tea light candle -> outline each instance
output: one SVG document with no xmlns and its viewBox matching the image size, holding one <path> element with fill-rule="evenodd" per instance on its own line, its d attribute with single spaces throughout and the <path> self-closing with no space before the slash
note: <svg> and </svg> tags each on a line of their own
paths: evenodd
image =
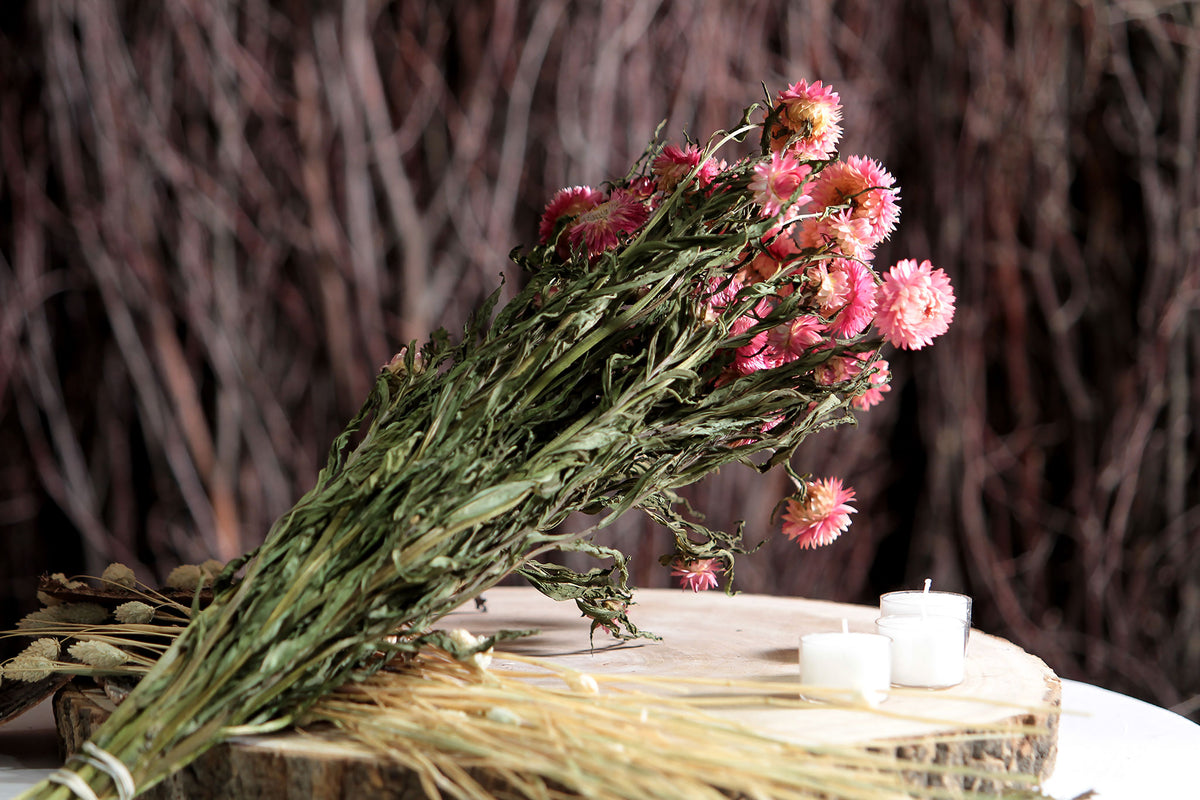
<svg viewBox="0 0 1200 800">
<path fill-rule="evenodd" d="M 883 617 L 899 615 L 934 615 L 955 617 L 964 621 L 966 625 L 963 642 L 965 648 L 972 618 L 972 598 L 962 594 L 938 591 L 930 591 L 932 580 L 927 578 L 923 590 L 900 591 L 887 593 L 880 596 L 880 612 Z"/>
<path fill-rule="evenodd" d="M 891 682 L 890 640 L 885 636 L 871 633 L 848 632 L 843 621 L 843 631 L 806 634 L 800 640 L 800 664 L 801 682 L 809 686 L 850 690 L 864 699 L 870 706 L 876 706 L 884 699 Z"/>
<path fill-rule="evenodd" d="M 894 685 L 927 688 L 943 688 L 959 684 L 964 679 L 965 655 L 962 644 L 967 628 L 966 621 L 952 616 L 936 615 L 893 615 L 879 618 L 876 623 L 877 631 L 891 640 L 891 680 Z"/>
</svg>

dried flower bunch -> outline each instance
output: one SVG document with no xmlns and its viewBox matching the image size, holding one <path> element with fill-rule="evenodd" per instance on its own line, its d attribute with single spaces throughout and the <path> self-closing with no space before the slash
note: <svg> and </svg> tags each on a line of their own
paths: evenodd
<svg viewBox="0 0 1200 800">
<path fill-rule="evenodd" d="M 783 517 L 784 533 L 805 547 L 828 543 L 847 527 L 853 494 L 838 481 L 800 477 L 788 465 L 795 448 L 811 433 L 853 420 L 853 411 L 877 403 L 888 384 L 882 344 L 919 349 L 948 328 L 955 302 L 946 276 L 927 262 L 902 261 L 880 276 L 871 266 L 871 250 L 894 229 L 899 215 L 893 178 L 870 158 L 836 156 L 841 111 L 836 92 L 802 81 L 747 113 L 738 129 L 699 145 L 652 147 L 626 177 L 604 188 L 565 188 L 546 206 L 537 247 L 512 255 L 528 272 L 527 284 L 497 313 L 493 301 L 479 310 L 457 343 L 444 333 L 405 348 L 383 369 L 362 409 L 335 442 L 314 487 L 274 525 L 261 549 L 227 566 L 215 580 L 211 606 L 193 609 L 191 622 L 94 737 L 91 750 L 121 761 L 137 788 L 148 787 L 229 735 L 286 728 L 347 679 L 375 672 L 398 650 L 416 650 L 436 619 L 516 570 L 553 598 L 573 599 L 594 624 L 622 638 L 641 634 L 625 615 L 630 599 L 624 555 L 591 542 L 590 533 L 638 507 L 675 533 L 676 551 L 662 558 L 691 589 L 709 588 L 743 551 L 740 532 L 713 531 L 683 515 L 675 491 L 734 461 L 763 471 L 783 466 L 798 485 Z M 582 573 L 537 561 L 540 553 L 573 548 L 612 562 Z M 106 761 L 94 758 L 74 771 L 99 794 L 116 791 Z M 730 163 L 718 160 L 719 147 L 758 131 L 762 154 Z M 438 644 L 464 659 L 491 646 L 492 640 L 466 644 L 441 637 Z M 597 516 L 589 530 L 563 531 L 563 521 L 576 510 Z M 72 789 L 44 784 L 30 796 L 68 798 Z"/>
</svg>

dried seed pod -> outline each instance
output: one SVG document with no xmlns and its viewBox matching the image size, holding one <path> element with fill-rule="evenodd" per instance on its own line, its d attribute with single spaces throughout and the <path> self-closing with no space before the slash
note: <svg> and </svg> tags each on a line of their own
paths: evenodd
<svg viewBox="0 0 1200 800">
<path fill-rule="evenodd" d="M 52 660 L 57 659 L 60 653 L 60 644 L 57 639 L 45 637 L 37 639 L 31 643 L 19 654 L 18 658 L 28 656 L 32 657 L 34 656 Z"/>
<path fill-rule="evenodd" d="M 101 606 L 93 603 L 61 603 L 28 614 L 18 622 L 17 627 L 21 629 L 36 629 L 50 626 L 55 623 L 96 624 L 104 622 L 108 616 L 108 611 Z"/>
<path fill-rule="evenodd" d="M 103 581 L 127 588 L 134 588 L 136 584 L 136 580 L 132 569 L 121 563 L 111 563 L 104 571 L 101 577 Z"/>
<path fill-rule="evenodd" d="M 118 648 L 105 642 L 90 640 L 86 640 L 75 643 L 68 648 L 68 652 L 75 658 L 84 663 L 91 666 L 104 669 L 114 668 L 126 663 L 129 659 L 128 655 Z"/>
<path fill-rule="evenodd" d="M 167 577 L 165 584 L 168 588 L 185 591 L 194 591 L 206 581 L 206 577 L 200 566 L 194 565 L 181 565 L 172 570 Z"/>
<path fill-rule="evenodd" d="M 117 606 L 113 614 L 119 622 L 126 624 L 149 624 L 154 619 L 154 609 L 149 605 L 140 601 L 130 601 Z"/>
<path fill-rule="evenodd" d="M 54 664 L 50 659 L 36 655 L 22 655 L 13 659 L 4 667 L 3 676 L 10 679 L 24 682 L 33 683 L 50 676 L 54 668 Z"/>
</svg>

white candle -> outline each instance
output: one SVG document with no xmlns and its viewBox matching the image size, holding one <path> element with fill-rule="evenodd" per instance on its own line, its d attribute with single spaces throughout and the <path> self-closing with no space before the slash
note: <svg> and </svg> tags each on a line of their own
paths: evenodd
<svg viewBox="0 0 1200 800">
<path fill-rule="evenodd" d="M 937 615 L 954 617 L 962 620 L 967 624 L 962 643 L 965 649 L 972 618 L 972 598 L 966 595 L 950 592 L 930 591 L 931 580 L 926 578 L 924 590 L 897 591 L 884 594 L 880 598 L 880 612 L 883 617 L 899 615 Z"/>
<path fill-rule="evenodd" d="M 895 615 L 882 617 L 876 623 L 878 632 L 891 640 L 891 680 L 893 684 L 907 687 L 944 688 L 961 683 L 964 677 L 965 655 L 962 644 L 967 624 L 964 620 L 952 616 L 934 615 Z"/>
<path fill-rule="evenodd" d="M 844 631 L 840 632 L 814 633 L 801 637 L 800 662 L 801 682 L 807 686 L 850 690 L 874 707 L 884 700 L 891 681 L 890 669 L 889 638 L 876 634 Z"/>
</svg>

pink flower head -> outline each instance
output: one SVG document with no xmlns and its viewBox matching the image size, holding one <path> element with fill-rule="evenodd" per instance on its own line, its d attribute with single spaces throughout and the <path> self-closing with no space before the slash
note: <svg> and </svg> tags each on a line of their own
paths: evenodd
<svg viewBox="0 0 1200 800">
<path fill-rule="evenodd" d="M 852 209 L 840 209 L 828 214 L 804 219 L 797 234 L 797 240 L 802 247 L 821 249 L 829 245 L 837 252 L 849 258 L 868 260 L 874 255 L 871 250 L 873 246 L 870 222 L 862 217 L 855 217 Z"/>
<path fill-rule="evenodd" d="M 724 570 L 718 559 L 699 559 L 685 561 L 677 558 L 672 564 L 672 577 L 679 577 L 682 588 L 686 589 L 690 588 L 694 592 L 715 588 L 718 584 L 717 576 Z"/>
<path fill-rule="evenodd" d="M 877 162 L 867 157 L 851 156 L 845 160 L 829 164 L 819 174 L 811 190 L 811 198 L 816 205 L 825 208 L 849 204 L 852 218 L 866 220 L 870 232 L 864 239 L 864 245 L 871 247 L 889 236 L 899 220 L 898 192 L 894 187 L 894 178 Z"/>
<path fill-rule="evenodd" d="M 548 244 L 558 221 L 564 217 L 573 217 L 599 206 L 604 200 L 604 193 L 587 186 L 576 186 L 558 190 L 545 208 L 539 224 L 539 239 L 542 244 Z"/>
<path fill-rule="evenodd" d="M 825 327 L 816 317 L 809 315 L 800 315 L 789 322 L 772 329 L 769 333 L 769 343 L 781 354 L 784 362 L 793 360 L 809 349 L 823 341 L 825 337 Z"/>
<path fill-rule="evenodd" d="M 811 171 L 809 165 L 799 162 L 789 153 L 777 153 L 772 153 L 770 160 L 759 162 L 754 169 L 754 176 L 749 185 L 756 201 L 761 207 L 761 216 L 769 217 L 780 213 L 784 204 L 789 202 L 803 185 Z M 811 199 L 805 194 L 800 194 L 789 210 L 792 214 Z"/>
<path fill-rule="evenodd" d="M 740 375 L 748 375 L 760 370 L 773 368 L 784 362 L 783 354 L 771 345 L 770 330 L 763 330 L 754 335 L 749 342 L 737 348 L 733 366 Z M 745 333 L 758 324 L 769 314 L 775 304 L 765 297 L 757 303 L 751 312 L 736 319 L 730 326 L 730 335 L 737 336 Z"/>
<path fill-rule="evenodd" d="M 783 233 L 781 228 L 776 227 L 764 235 L 762 242 L 763 249 L 754 252 L 754 256 L 740 268 L 737 274 L 740 280 L 747 284 L 755 283 L 772 278 L 782 269 L 790 265 L 796 255 L 800 253 L 800 248 L 792 236 Z"/>
<path fill-rule="evenodd" d="M 833 355 L 813 369 L 813 378 L 819 385 L 830 386 L 850 380 L 861 371 L 861 367 L 853 356 L 845 355 Z"/>
<path fill-rule="evenodd" d="M 837 259 L 827 264 L 817 294 L 821 314 L 830 319 L 830 332 L 840 338 L 851 338 L 863 332 L 873 321 L 877 306 L 875 281 L 873 272 L 861 263 L 845 259 Z"/>
<path fill-rule="evenodd" d="M 588 210 L 583 211 L 565 231 L 567 240 L 573 248 L 584 246 L 589 256 L 593 258 L 617 246 L 621 236 L 635 233 L 649 219 L 649 211 L 644 203 L 626 189 L 615 189 L 605 201 Z"/>
<path fill-rule="evenodd" d="M 922 348 L 947 331 L 955 311 L 955 298 L 949 278 L 942 269 L 933 269 L 929 260 L 904 259 L 894 265 L 884 277 L 877 294 L 878 306 L 875 323 L 884 338 L 896 347 L 915 350 Z"/>
<path fill-rule="evenodd" d="M 633 196 L 642 201 L 651 201 L 656 192 L 658 187 L 654 179 L 648 176 L 644 176 L 633 180 L 626 186 L 627 191 Z"/>
<path fill-rule="evenodd" d="M 819 160 L 831 157 L 841 134 L 841 108 L 839 95 L 830 88 L 817 81 L 810 85 L 802 79 L 780 93 L 777 98 L 778 122 L 770 132 L 771 150 L 778 150 L 786 147 L 799 158 L 807 160 Z"/>
<path fill-rule="evenodd" d="M 748 375 L 761 370 L 774 368 L 785 362 L 785 354 L 777 349 L 771 344 L 769 331 L 762 331 L 754 336 L 751 341 L 737 349 L 733 367 L 740 375 Z"/>
<path fill-rule="evenodd" d="M 652 163 L 652 171 L 657 176 L 659 188 L 665 192 L 670 192 L 694 169 L 699 166 L 696 178 L 700 186 L 707 186 L 719 171 L 719 166 L 711 159 L 706 159 L 701 163 L 703 154 L 698 146 L 693 144 L 682 147 L 672 144 L 666 146 Z"/>
<path fill-rule="evenodd" d="M 844 489 L 840 478 L 831 478 L 824 480 L 806 480 L 803 500 L 789 498 L 783 518 L 783 533 L 803 548 L 814 548 L 828 544 L 835 540 L 850 524 L 849 515 L 857 511 L 847 504 L 854 498 L 854 490 Z"/>
<path fill-rule="evenodd" d="M 883 359 L 877 359 L 867 367 L 866 359 L 870 358 L 870 353 L 859 356 L 863 359 L 861 368 L 869 368 L 875 370 L 868 379 L 869 385 L 862 393 L 853 398 L 851 402 L 852 406 L 861 410 L 866 410 L 881 402 L 883 393 L 890 391 L 890 371 L 888 362 Z"/>
<path fill-rule="evenodd" d="M 707 325 L 712 326 L 728 306 L 735 301 L 738 293 L 743 288 L 743 284 L 735 278 L 723 277 L 712 277 L 707 280 L 706 288 L 701 291 L 701 299 L 704 305 L 704 320 Z"/>
</svg>

